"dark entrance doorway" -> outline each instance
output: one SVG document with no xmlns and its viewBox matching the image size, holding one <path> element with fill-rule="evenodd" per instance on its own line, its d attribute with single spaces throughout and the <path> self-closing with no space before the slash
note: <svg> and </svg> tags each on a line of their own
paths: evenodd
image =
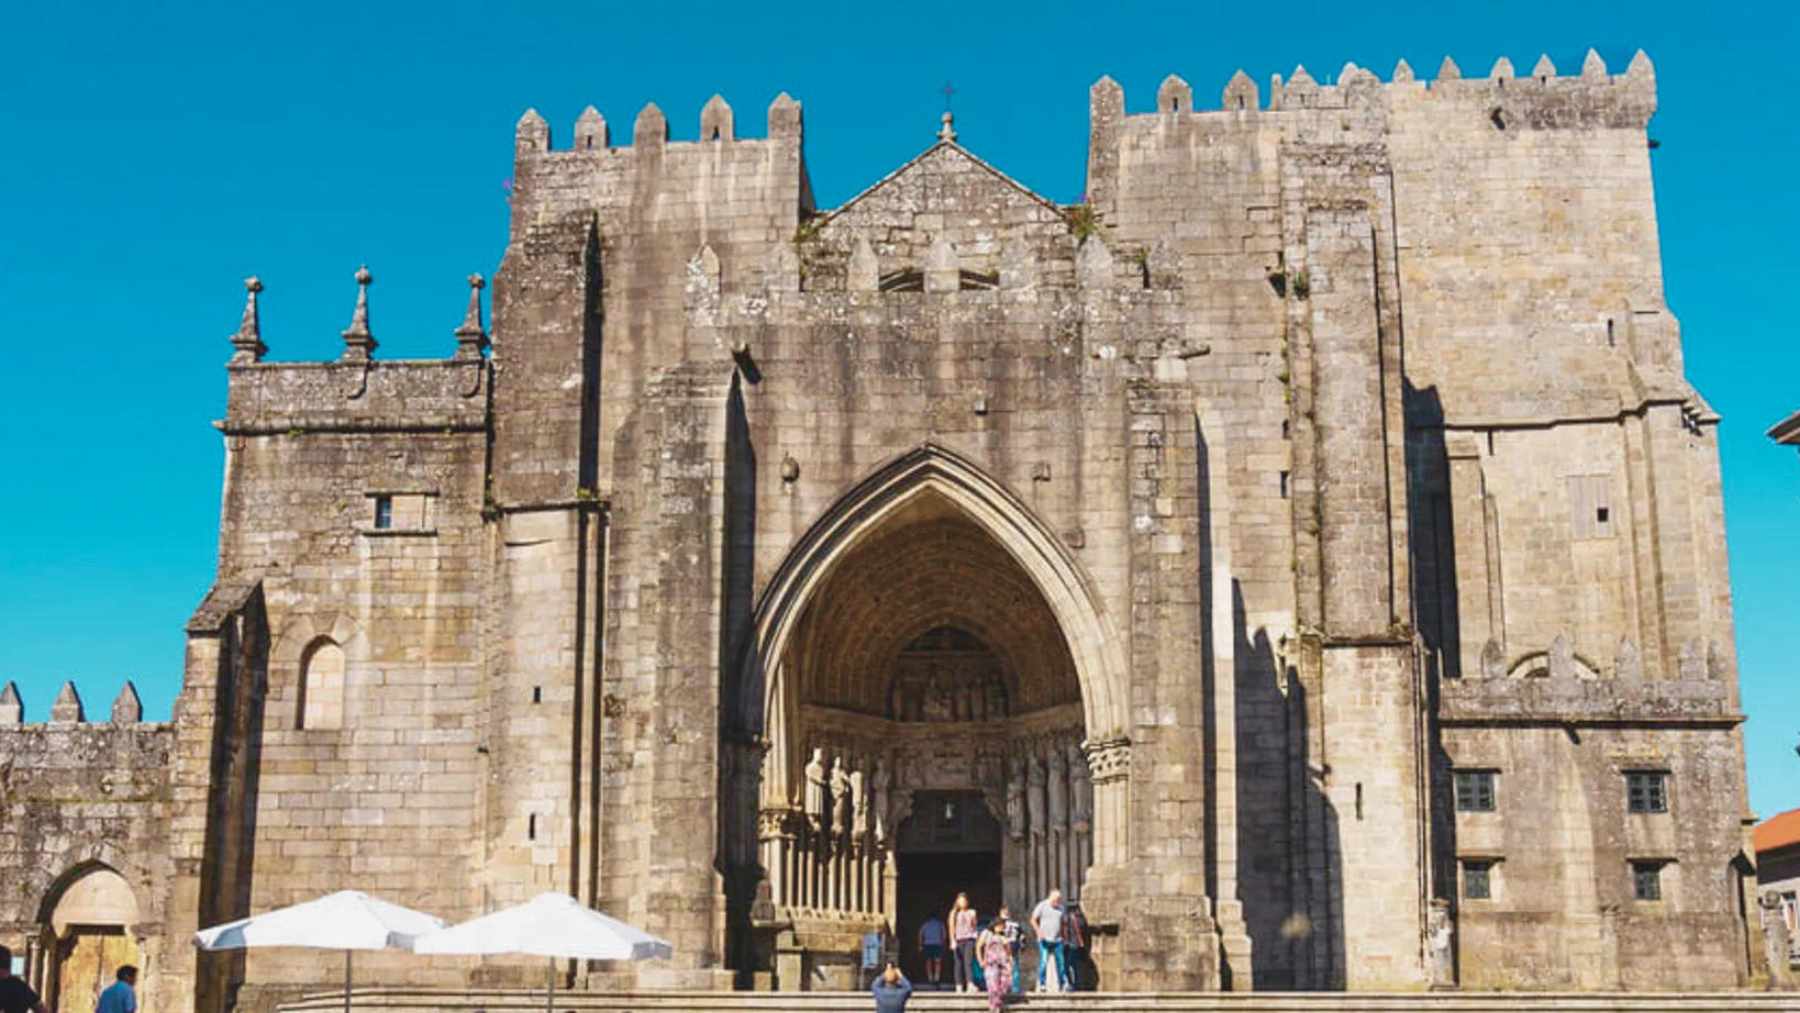
<svg viewBox="0 0 1800 1013">
<path fill-rule="evenodd" d="M 919 986 L 928 986 L 925 964 L 918 942 L 919 928 L 931 913 L 945 918 L 958 892 L 967 893 L 982 922 L 992 917 L 1003 900 L 1002 835 L 999 824 L 988 811 L 980 793 L 975 791 L 915 791 L 910 816 L 898 827 L 895 927 L 899 939 L 902 970 Z M 955 980 L 948 946 L 941 976 L 946 986 Z"/>
</svg>

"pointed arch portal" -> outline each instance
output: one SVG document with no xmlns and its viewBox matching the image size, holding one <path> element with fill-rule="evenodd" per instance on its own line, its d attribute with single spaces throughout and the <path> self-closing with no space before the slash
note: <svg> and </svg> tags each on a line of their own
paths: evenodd
<svg viewBox="0 0 1800 1013">
<path fill-rule="evenodd" d="M 763 593 L 741 664 L 740 726 L 765 745 L 758 781 L 757 854 L 765 889 L 757 906 L 767 924 L 823 923 L 894 931 L 909 964 L 918 919 L 965 888 L 986 911 L 1003 900 L 1017 910 L 1055 885 L 1077 897 L 1090 866 L 1115 863 L 1123 850 L 1125 692 L 1121 648 L 1075 559 L 1018 498 L 971 463 L 940 447 L 927 444 L 886 465 L 839 500 L 801 539 Z"/>
</svg>

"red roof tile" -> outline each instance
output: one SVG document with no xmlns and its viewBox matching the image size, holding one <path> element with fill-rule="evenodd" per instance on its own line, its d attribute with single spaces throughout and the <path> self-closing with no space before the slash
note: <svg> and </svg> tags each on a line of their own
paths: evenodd
<svg viewBox="0 0 1800 1013">
<path fill-rule="evenodd" d="M 1757 825 L 1753 831 L 1753 846 L 1758 853 L 1766 852 L 1791 845 L 1800 844 L 1800 807 L 1779 814 Z"/>
</svg>

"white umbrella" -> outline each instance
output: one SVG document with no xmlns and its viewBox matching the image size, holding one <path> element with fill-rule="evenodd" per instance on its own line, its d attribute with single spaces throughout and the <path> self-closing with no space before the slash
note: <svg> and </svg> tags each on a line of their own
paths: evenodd
<svg viewBox="0 0 1800 1013">
<path fill-rule="evenodd" d="M 443 929 L 445 923 L 436 917 L 347 889 L 317 899 L 201 930 L 194 935 L 195 946 L 209 951 L 260 947 L 300 947 L 342 950 L 345 956 L 344 1007 L 349 1013 L 353 950 L 408 949 L 418 937 Z"/>
<path fill-rule="evenodd" d="M 529 902 L 488 914 L 420 938 L 413 945 L 414 953 L 463 955 L 524 954 L 550 958 L 546 1004 L 547 1011 L 553 1004 L 556 958 L 579 959 L 628 960 L 667 958 L 674 952 L 670 944 L 628 924 L 584 906 L 568 894 L 543 893 Z"/>
</svg>

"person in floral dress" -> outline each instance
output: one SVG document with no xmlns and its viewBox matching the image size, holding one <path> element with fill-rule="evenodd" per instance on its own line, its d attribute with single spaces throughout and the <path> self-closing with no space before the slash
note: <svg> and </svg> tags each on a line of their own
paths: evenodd
<svg viewBox="0 0 1800 1013">
<path fill-rule="evenodd" d="M 993 922 L 981 932 L 976 945 L 976 950 L 983 970 L 990 1013 L 998 1013 L 1011 981 L 1013 970 L 1012 948 L 1005 931 L 1005 926 L 1009 918 L 1006 908 L 1002 907 Z"/>
</svg>

